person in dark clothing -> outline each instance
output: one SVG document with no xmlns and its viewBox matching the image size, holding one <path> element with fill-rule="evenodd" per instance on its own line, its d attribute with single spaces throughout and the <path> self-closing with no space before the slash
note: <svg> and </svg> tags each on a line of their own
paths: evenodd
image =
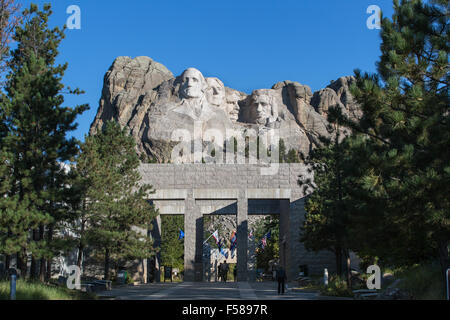
<svg viewBox="0 0 450 320">
<path fill-rule="evenodd" d="M 223 281 L 223 263 L 220 263 L 219 267 L 218 265 L 218 277 L 219 281 Z"/>
<path fill-rule="evenodd" d="M 278 284 L 278 294 L 284 294 L 285 288 L 286 274 L 284 269 L 280 266 L 277 271 L 277 275 L 276 273 Z"/>
<path fill-rule="evenodd" d="M 222 278 L 224 282 L 227 282 L 227 276 L 229 269 L 229 267 L 227 263 L 225 262 L 223 265 L 223 271 Z"/>
</svg>

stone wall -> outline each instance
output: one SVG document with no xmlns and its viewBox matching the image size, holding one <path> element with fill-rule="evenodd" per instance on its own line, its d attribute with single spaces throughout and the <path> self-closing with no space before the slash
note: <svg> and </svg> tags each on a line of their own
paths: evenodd
<svg viewBox="0 0 450 320">
<path fill-rule="evenodd" d="M 197 257 L 203 233 L 201 218 L 203 214 L 236 214 L 240 207 L 239 199 L 245 201 L 245 205 L 242 210 L 246 211 L 245 215 L 241 215 L 241 219 L 237 218 L 239 236 L 239 225 L 243 225 L 240 239 L 248 230 L 247 216 L 251 210 L 248 206 L 249 199 L 263 199 L 280 200 L 280 224 L 286 227 L 280 226 L 280 239 L 285 235 L 287 240 L 285 252 L 289 280 L 297 277 L 300 265 L 308 265 L 309 272 L 318 274 L 323 273 L 323 268 L 327 268 L 331 272 L 335 270 L 334 256 L 328 252 L 313 253 L 306 251 L 300 240 L 300 228 L 303 222 L 305 194 L 298 184 L 299 176 L 305 176 L 309 174 L 303 164 L 280 164 L 275 175 L 263 175 L 261 171 L 264 167 L 248 164 L 142 164 L 139 169 L 142 177 L 141 182 L 151 184 L 156 191 L 149 196 L 160 210 L 160 214 L 185 214 L 185 266 L 186 270 L 185 279 L 198 279 L 194 276 L 196 265 L 201 263 L 201 258 Z M 247 273 L 247 257 L 241 263 L 241 275 L 245 274 L 246 280 L 253 280 Z M 241 243 L 241 257 L 247 250 L 247 243 Z M 192 276 L 187 276 L 192 268 Z M 238 242 L 238 258 L 240 251 Z M 280 243 L 280 252 L 282 247 Z"/>
</svg>

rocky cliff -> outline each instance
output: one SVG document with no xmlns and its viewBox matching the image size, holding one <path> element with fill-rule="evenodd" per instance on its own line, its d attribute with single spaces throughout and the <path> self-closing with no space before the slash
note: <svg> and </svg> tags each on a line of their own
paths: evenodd
<svg viewBox="0 0 450 320">
<path fill-rule="evenodd" d="M 95 134 L 109 120 L 114 120 L 127 127 L 137 143 L 137 151 L 143 159 L 149 159 L 161 163 L 172 161 L 171 157 L 173 149 L 179 142 L 183 135 L 192 141 L 205 134 L 208 129 L 213 129 L 223 134 L 223 139 L 227 140 L 228 130 L 245 136 L 251 129 L 258 133 L 270 130 L 278 130 L 279 136 L 285 143 L 287 149 L 294 149 L 307 155 L 311 149 L 319 144 L 319 136 L 331 137 L 333 133 L 326 120 L 328 109 L 332 106 L 339 106 L 344 113 L 353 119 L 360 116 L 359 108 L 350 95 L 349 87 L 354 77 L 341 77 L 325 88 L 313 93 L 309 87 L 293 81 L 285 81 L 274 84 L 271 89 L 260 89 L 248 94 L 224 86 L 221 80 L 216 78 L 204 78 L 199 70 L 192 68 L 186 69 L 182 74 L 176 77 L 163 65 L 147 57 L 139 57 L 132 59 L 128 57 L 118 57 L 106 73 L 99 108 L 95 119 L 91 125 L 90 134 Z M 200 125 L 200 130 L 195 129 Z"/>
</svg>

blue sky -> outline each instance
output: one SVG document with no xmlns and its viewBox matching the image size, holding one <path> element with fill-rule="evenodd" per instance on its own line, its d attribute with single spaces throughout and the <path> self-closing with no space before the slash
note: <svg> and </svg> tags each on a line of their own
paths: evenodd
<svg viewBox="0 0 450 320">
<path fill-rule="evenodd" d="M 255 89 L 271 87 L 274 83 L 285 80 L 297 81 L 310 86 L 313 91 L 321 89 L 340 76 L 351 75 L 355 68 L 371 72 L 376 70 L 375 64 L 380 54 L 380 31 L 367 29 L 366 22 L 370 15 L 365 12 L 370 5 L 379 5 L 385 16 L 392 17 L 392 0 L 228 0 L 224 1 L 210 0 L 173 1 L 133 0 L 79 0 L 35 1 L 21 0 L 23 7 L 27 7 L 31 2 L 39 4 L 51 3 L 53 12 L 50 22 L 51 26 L 64 25 L 69 15 L 65 12 L 69 5 L 78 5 L 81 10 L 81 30 L 67 30 L 66 36 L 60 48 L 59 62 L 68 62 L 69 66 L 63 82 L 72 88 L 77 87 L 85 91 L 84 95 L 66 97 L 65 106 L 88 103 L 91 109 L 77 118 L 78 129 L 70 134 L 83 141 L 96 114 L 101 93 L 104 75 L 117 56 L 148 56 L 164 65 L 177 76 L 188 67 L 196 67 L 206 76 L 218 77 L 229 87 L 248 93 Z"/>
</svg>

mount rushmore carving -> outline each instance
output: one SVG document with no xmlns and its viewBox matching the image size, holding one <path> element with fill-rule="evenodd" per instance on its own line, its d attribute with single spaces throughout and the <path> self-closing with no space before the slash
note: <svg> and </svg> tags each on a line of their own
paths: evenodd
<svg viewBox="0 0 450 320">
<path fill-rule="evenodd" d="M 360 110 L 349 93 L 349 85 L 354 81 L 353 77 L 343 77 L 333 82 L 326 88 L 313 93 L 309 87 L 296 82 L 288 81 L 278 82 L 270 89 L 258 89 L 248 94 L 226 87 L 220 79 L 212 77 L 206 79 L 200 71 L 194 68 L 188 68 L 177 78 L 163 65 L 147 57 L 138 57 L 134 59 L 127 57 L 118 57 L 105 75 L 103 88 L 98 111 L 90 129 L 90 134 L 95 134 L 109 120 L 114 120 L 127 127 L 137 143 L 137 152 L 143 157 L 161 163 L 171 162 L 171 154 L 174 148 L 181 143 L 177 133 L 187 132 L 192 140 L 201 139 L 206 132 L 212 129 L 222 134 L 225 140 L 230 138 L 226 132 L 232 132 L 237 135 L 244 136 L 253 129 L 258 135 L 266 130 L 276 129 L 288 150 L 294 149 L 306 155 L 319 144 L 319 136 L 331 137 L 333 133 L 326 119 L 328 109 L 332 106 L 339 106 L 344 113 L 353 119 L 360 116 Z"/>
</svg>

